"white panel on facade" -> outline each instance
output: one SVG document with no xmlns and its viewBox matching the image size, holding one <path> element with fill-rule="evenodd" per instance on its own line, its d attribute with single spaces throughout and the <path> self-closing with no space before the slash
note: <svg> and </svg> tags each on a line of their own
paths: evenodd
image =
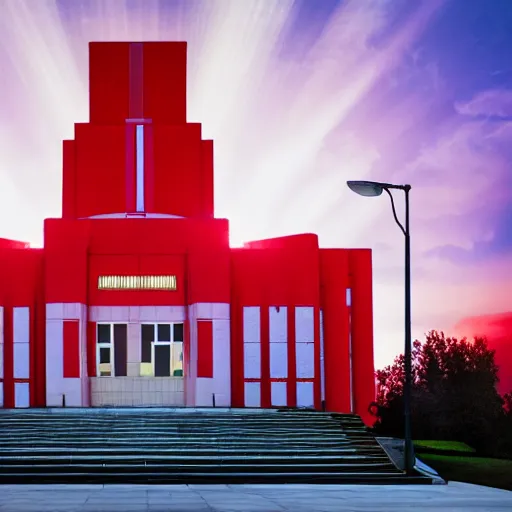
<svg viewBox="0 0 512 512">
<path fill-rule="evenodd" d="M 79 320 L 81 316 L 81 312 L 82 306 L 80 303 L 64 303 L 63 311 L 64 313 L 63 318 L 67 320 Z"/>
<path fill-rule="evenodd" d="M 320 368 L 321 376 L 320 374 L 321 380 L 321 400 L 325 400 L 325 366 L 324 335 L 324 325 L 323 310 L 320 310 L 319 314 L 320 332 Z"/>
<path fill-rule="evenodd" d="M 347 290 L 346 288 L 346 304 L 349 308 L 351 306 L 352 300 L 352 291 L 349 287 Z"/>
<path fill-rule="evenodd" d="M 46 306 L 46 319 L 56 319 L 56 320 L 65 318 L 64 317 L 64 304 L 62 303 L 47 303 Z"/>
<path fill-rule="evenodd" d="M 270 378 L 287 378 L 288 374 L 288 347 L 287 343 L 270 343 Z"/>
<path fill-rule="evenodd" d="M 223 320 L 215 319 L 213 322 L 213 367 L 214 391 L 216 394 L 216 404 L 220 406 L 223 405 L 230 405 L 231 385 L 231 372 L 230 349 L 230 324 L 229 320 Z"/>
<path fill-rule="evenodd" d="M 269 309 L 269 335 L 270 343 L 276 343 L 278 342 L 283 343 L 287 343 L 287 307 L 271 306 Z"/>
<path fill-rule="evenodd" d="M 230 304 L 228 303 L 212 303 L 213 309 L 212 319 L 226 320 L 230 320 Z"/>
<path fill-rule="evenodd" d="M 46 324 L 46 377 L 47 393 L 58 392 L 63 378 L 63 320 L 49 320 Z"/>
<path fill-rule="evenodd" d="M 0 407 L 3 407 L 3 394 L 3 382 L 0 382 Z"/>
<path fill-rule="evenodd" d="M 13 337 L 14 343 L 28 343 L 30 340 L 30 315 L 28 307 L 13 307 Z"/>
<path fill-rule="evenodd" d="M 14 379 L 29 379 L 29 343 L 18 343 L 20 342 L 14 344 Z"/>
<path fill-rule="evenodd" d="M 141 329 L 140 324 L 136 323 L 129 323 L 127 326 L 127 363 L 141 363 Z"/>
<path fill-rule="evenodd" d="M 244 382 L 244 401 L 245 407 L 261 407 L 260 388 L 260 383 L 256 382 Z"/>
<path fill-rule="evenodd" d="M 314 342 L 314 307 L 296 307 L 295 312 L 295 320 L 296 338 L 296 342 L 299 343 Z"/>
<path fill-rule="evenodd" d="M 166 322 L 184 322 L 186 318 L 185 307 L 181 306 L 155 306 L 156 314 L 156 321 L 165 323 Z"/>
<path fill-rule="evenodd" d="M 287 382 L 271 382 L 271 406 L 287 406 Z"/>
<path fill-rule="evenodd" d="M 261 338 L 260 333 L 260 307 L 243 307 L 243 333 L 244 343 L 260 343 Z"/>
<path fill-rule="evenodd" d="M 15 408 L 26 408 L 30 406 L 29 393 L 29 383 L 15 383 Z"/>
<path fill-rule="evenodd" d="M 244 378 L 261 378 L 261 352 L 260 343 L 244 343 Z"/>
<path fill-rule="evenodd" d="M 113 306 L 110 308 L 111 312 L 111 321 L 119 323 L 128 323 L 130 315 L 130 310 L 129 306 Z"/>
<path fill-rule="evenodd" d="M 90 306 L 89 313 L 90 320 L 94 322 L 112 322 L 112 307 L 108 306 Z"/>
<path fill-rule="evenodd" d="M 195 383 L 196 387 L 195 406 L 200 407 L 213 407 L 213 397 L 214 393 L 213 388 L 213 379 L 209 378 L 197 378 Z"/>
<path fill-rule="evenodd" d="M 4 340 L 4 310 L 3 306 L 0 306 L 0 344 L 2 344 Z"/>
<path fill-rule="evenodd" d="M 314 378 L 314 343 L 296 343 L 296 362 L 297 378 Z"/>
<path fill-rule="evenodd" d="M 140 321 L 143 322 L 155 322 L 156 320 L 156 307 L 154 306 L 141 306 L 140 309 Z"/>
<path fill-rule="evenodd" d="M 312 382 L 297 382 L 297 407 L 314 407 L 314 388 Z"/>
<path fill-rule="evenodd" d="M 61 380 L 59 388 L 59 400 L 56 405 L 62 405 L 62 395 L 65 395 L 66 406 L 73 407 L 78 407 L 83 405 L 82 400 L 82 379 L 78 378 L 67 378 Z"/>
<path fill-rule="evenodd" d="M 4 375 L 4 345 L 2 344 L 0 344 L 0 379 L 3 379 Z"/>
</svg>

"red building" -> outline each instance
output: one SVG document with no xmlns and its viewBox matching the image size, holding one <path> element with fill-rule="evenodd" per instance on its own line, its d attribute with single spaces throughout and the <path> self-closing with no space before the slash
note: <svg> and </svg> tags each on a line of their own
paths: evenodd
<svg viewBox="0 0 512 512">
<path fill-rule="evenodd" d="M 63 217 L 44 221 L 44 249 L 32 249 L 20 242 L 0 239 L 0 403 L 3 407 L 124 406 L 313 407 L 342 412 L 354 412 L 367 418 L 367 407 L 374 397 L 371 250 L 319 248 L 317 235 L 305 234 L 252 242 L 239 249 L 230 249 L 228 220 L 214 218 L 213 142 L 202 138 L 200 124 L 186 122 L 186 43 L 90 43 L 90 122 L 75 124 L 75 138 L 63 142 Z"/>
</svg>

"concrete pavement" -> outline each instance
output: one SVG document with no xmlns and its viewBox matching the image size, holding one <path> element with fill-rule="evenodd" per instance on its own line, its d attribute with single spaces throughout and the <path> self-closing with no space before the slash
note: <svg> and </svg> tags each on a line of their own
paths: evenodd
<svg viewBox="0 0 512 512">
<path fill-rule="evenodd" d="M 46 486 L 28 485 L 10 485 L 0 486 L 0 512 L 129 512 L 133 511 L 162 512 L 280 512 L 284 511 L 309 512 L 369 511 L 374 512 L 392 511 L 467 512 L 476 511 L 480 512 L 512 510 L 512 492 L 467 484 L 452 482 L 447 485 L 360 486 L 356 485 L 224 485 L 210 486 L 206 485 L 150 486 L 116 485 L 50 485 Z"/>
</svg>

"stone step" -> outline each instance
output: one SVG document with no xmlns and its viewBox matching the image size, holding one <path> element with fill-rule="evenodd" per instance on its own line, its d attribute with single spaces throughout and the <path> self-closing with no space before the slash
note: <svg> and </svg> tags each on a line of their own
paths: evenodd
<svg viewBox="0 0 512 512">
<path fill-rule="evenodd" d="M 71 473 L 87 471 L 89 473 L 101 473 L 111 471 L 118 473 L 128 473 L 136 471 L 142 474 L 153 473 L 176 474 L 183 475 L 196 472 L 222 473 L 226 472 L 239 473 L 247 472 L 250 467 L 251 472 L 280 473 L 294 473 L 307 471 L 311 473 L 326 472 L 368 472 L 385 471 L 401 473 L 392 463 L 374 463 L 370 462 L 360 463 L 326 464 L 322 463 L 314 464 L 305 464 L 280 462 L 280 463 L 267 463 L 255 464 L 253 460 L 249 465 L 243 462 L 214 464 L 204 463 L 196 464 L 192 463 L 184 464 L 163 463 L 159 464 L 143 460 L 119 461 L 102 460 L 95 462 L 72 462 L 56 464 L 52 459 L 51 463 L 42 460 L 40 464 L 22 462 L 18 464 L 0 464 L 0 474 L 8 474 L 13 471 L 42 472 L 46 474 L 65 471 Z"/>
<path fill-rule="evenodd" d="M 230 410 L 186 411 L 174 409 L 70 410 L 60 410 L 16 412 L 12 414 L 0 413 L 2 432 L 0 439 L 0 483 L 71 483 L 79 481 L 83 483 L 275 483 L 410 482 L 395 466 L 358 417 L 308 411 L 250 411 Z"/>
<path fill-rule="evenodd" d="M 135 471 L 127 473 L 106 472 L 102 474 L 91 474 L 87 472 L 75 473 L 70 474 L 65 472 L 42 475 L 38 473 L 22 472 L 12 472 L 7 475 L 0 475 L 0 484 L 19 484 L 36 481 L 40 484 L 121 484 L 165 484 L 169 485 L 176 484 L 299 484 L 363 484 L 386 485 L 421 484 L 431 484 L 431 479 L 420 476 L 407 477 L 394 471 L 374 473 L 340 473 L 332 472 L 312 474 L 306 471 L 299 473 L 273 473 L 269 474 L 248 472 L 240 473 L 213 473 L 196 472 L 185 475 L 174 474 L 170 475 L 149 473 L 143 474 Z"/>
</svg>

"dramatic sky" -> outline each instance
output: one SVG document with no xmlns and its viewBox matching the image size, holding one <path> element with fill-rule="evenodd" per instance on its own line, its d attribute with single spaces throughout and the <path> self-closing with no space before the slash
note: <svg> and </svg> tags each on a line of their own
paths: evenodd
<svg viewBox="0 0 512 512">
<path fill-rule="evenodd" d="M 388 197 L 361 198 L 344 186 L 347 179 L 370 179 L 412 184 L 413 336 L 419 337 L 432 328 L 449 330 L 470 316 L 512 312 L 512 0 L 104 0 L 1 0 L 0 33 L 0 236 L 42 243 L 42 218 L 60 215 L 61 173 L 61 139 L 73 137 L 73 123 L 87 121 L 87 42 L 102 40 L 185 40 L 189 42 L 188 120 L 203 122 L 205 135 L 215 139 L 216 171 L 216 216 L 230 218 L 233 242 L 300 232 L 317 232 L 323 246 L 373 248 L 375 271 L 375 349 L 377 367 L 389 362 L 403 347 L 403 235 L 393 222 Z"/>
</svg>

